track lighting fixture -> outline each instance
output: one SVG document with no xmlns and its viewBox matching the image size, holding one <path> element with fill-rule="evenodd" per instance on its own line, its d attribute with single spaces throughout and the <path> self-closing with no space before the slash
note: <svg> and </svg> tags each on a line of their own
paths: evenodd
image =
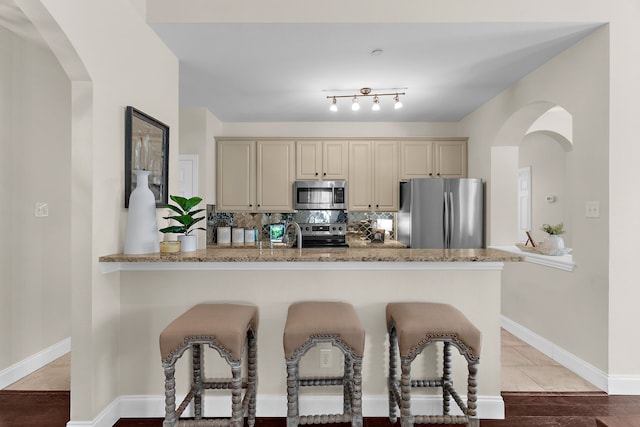
<svg viewBox="0 0 640 427">
<path fill-rule="evenodd" d="M 351 95 L 333 95 L 327 96 L 327 99 L 331 99 L 330 111 L 335 112 L 338 110 L 337 103 L 337 98 L 352 98 L 352 103 L 351 107 L 354 112 L 360 110 L 359 97 L 373 97 L 372 111 L 379 111 L 381 108 L 379 97 L 388 96 L 394 96 L 394 108 L 399 110 L 403 106 L 400 100 L 400 95 L 405 95 L 405 92 L 383 93 L 372 93 L 373 89 L 365 87 L 360 89 L 360 93 Z"/>
</svg>

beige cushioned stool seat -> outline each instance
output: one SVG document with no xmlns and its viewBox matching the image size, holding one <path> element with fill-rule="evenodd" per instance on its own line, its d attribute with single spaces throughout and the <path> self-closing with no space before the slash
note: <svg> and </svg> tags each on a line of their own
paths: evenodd
<svg viewBox="0 0 640 427">
<path fill-rule="evenodd" d="M 243 427 L 246 413 L 248 427 L 255 427 L 257 375 L 257 344 L 258 308 L 252 305 L 223 303 L 207 303 L 194 306 L 172 321 L 161 333 L 159 338 L 160 350 L 165 378 L 165 416 L 162 427 L 192 426 Z M 226 418 L 204 417 L 204 404 L 206 390 L 229 390 L 231 395 L 231 416 Z M 191 363 L 189 387 L 181 403 L 176 398 L 176 382 L 175 378 L 176 362 L 190 349 Z M 205 352 L 206 348 L 215 350 L 219 355 L 230 366 L 231 376 L 224 378 L 205 378 Z M 187 406 L 193 408 L 192 418 L 181 418 Z M 246 366 L 246 381 L 242 379 L 244 366 Z M 243 361 L 246 347 L 246 360 Z"/>
<path fill-rule="evenodd" d="M 250 305 L 234 304 L 199 304 L 190 309 L 168 325 L 160 335 L 160 348 L 162 360 L 166 360 L 172 353 L 182 345 L 186 337 L 214 337 L 221 346 L 228 350 L 234 360 L 241 360 L 244 344 L 248 330 L 257 331 L 258 323 L 258 308 Z"/>
<path fill-rule="evenodd" d="M 408 303 L 388 303 L 386 311 L 387 325 L 394 321 L 397 331 L 399 351 L 402 357 L 407 357 L 416 349 L 432 339 L 443 338 L 448 338 L 458 342 L 469 350 L 469 356 L 473 359 L 478 359 L 480 355 L 482 338 L 481 333 L 457 308 L 447 304 L 437 303 L 412 302 Z"/>
<path fill-rule="evenodd" d="M 289 308 L 283 338 L 284 349 L 286 358 L 291 358 L 295 350 L 303 346 L 311 336 L 328 335 L 338 335 L 352 350 L 356 356 L 362 356 L 364 352 L 364 346 L 365 334 L 364 329 L 352 305 L 342 302 L 309 301 L 291 304 Z"/>
</svg>

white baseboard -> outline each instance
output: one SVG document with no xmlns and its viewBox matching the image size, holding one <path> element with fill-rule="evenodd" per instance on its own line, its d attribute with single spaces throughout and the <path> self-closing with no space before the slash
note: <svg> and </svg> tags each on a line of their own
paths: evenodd
<svg viewBox="0 0 640 427">
<path fill-rule="evenodd" d="M 612 394 L 611 385 L 610 376 L 605 372 L 583 360 L 523 326 L 502 315 L 501 318 L 501 326 L 510 333 L 522 340 L 536 349 L 602 390 Z M 626 394 L 640 394 L 640 377 L 635 379 L 635 393 L 623 393 Z"/>
<path fill-rule="evenodd" d="M 49 363 L 69 352 L 71 348 L 71 339 L 67 338 L 59 342 L 8 367 L 0 372 L 0 390 L 23 378 L 39 369 Z"/>
<path fill-rule="evenodd" d="M 67 423 L 67 427 L 110 427 L 121 418 L 164 418 L 164 396 L 130 395 L 118 397 L 92 421 L 71 421 Z M 341 396 L 300 396 L 300 413 L 342 413 L 342 401 Z M 257 400 L 257 417 L 286 417 L 286 396 L 274 395 L 259 396 Z M 504 403 L 501 396 L 478 396 L 478 416 L 483 419 L 504 419 Z M 363 417 L 388 417 L 388 395 L 363 396 Z M 229 397 L 205 396 L 204 408 L 211 408 L 210 412 L 205 409 L 205 416 L 226 417 L 230 415 L 230 401 Z M 442 399 L 436 396 L 416 396 L 412 402 L 412 406 L 417 413 L 436 413 L 442 409 Z M 191 407 L 188 407 L 184 415 L 192 415 Z M 452 413 L 458 413 L 456 405 L 452 404 Z"/>
</svg>

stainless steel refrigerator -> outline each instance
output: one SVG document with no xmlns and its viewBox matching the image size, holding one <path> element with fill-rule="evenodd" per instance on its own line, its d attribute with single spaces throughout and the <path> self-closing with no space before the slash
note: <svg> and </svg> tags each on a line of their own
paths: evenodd
<svg viewBox="0 0 640 427">
<path fill-rule="evenodd" d="M 484 187 L 481 179 L 471 178 L 451 179 L 437 178 L 429 179 L 413 179 L 400 184 L 400 209 L 397 216 L 397 239 L 411 248 L 484 248 Z"/>
</svg>

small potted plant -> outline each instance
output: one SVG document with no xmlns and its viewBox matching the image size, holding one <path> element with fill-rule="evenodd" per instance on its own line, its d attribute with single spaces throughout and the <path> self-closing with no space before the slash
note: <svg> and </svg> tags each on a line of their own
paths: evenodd
<svg viewBox="0 0 640 427">
<path fill-rule="evenodd" d="M 556 225 L 544 224 L 541 229 L 549 235 L 543 240 L 543 246 L 548 249 L 560 250 L 564 249 L 564 239 L 560 235 L 564 233 L 563 222 Z"/>
<path fill-rule="evenodd" d="M 173 211 L 178 215 L 170 215 L 162 218 L 169 220 L 176 220 L 180 225 L 172 225 L 158 230 L 163 233 L 175 233 L 179 234 L 178 239 L 181 244 L 181 251 L 186 252 L 195 251 L 197 239 L 195 234 L 189 234 L 194 230 L 205 230 L 205 228 L 199 227 L 194 227 L 195 224 L 203 220 L 204 216 L 196 218 L 194 216 L 199 213 L 204 211 L 204 209 L 194 209 L 203 199 L 199 197 L 192 197 L 188 199 L 180 196 L 170 195 L 170 199 L 176 203 L 175 205 L 171 204 L 164 205 Z"/>
</svg>

